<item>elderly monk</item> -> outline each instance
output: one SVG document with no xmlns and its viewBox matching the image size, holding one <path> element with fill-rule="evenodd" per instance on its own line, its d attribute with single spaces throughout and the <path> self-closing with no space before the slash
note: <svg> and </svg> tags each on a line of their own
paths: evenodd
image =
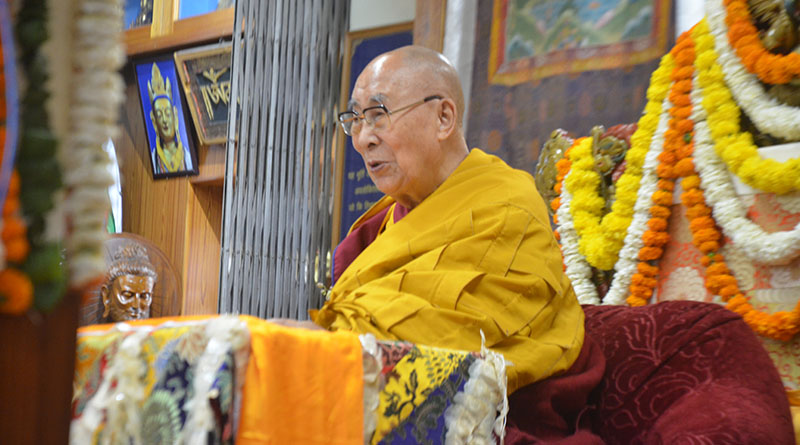
<svg viewBox="0 0 800 445">
<path fill-rule="evenodd" d="M 310 315 L 317 324 L 327 329 L 371 333 L 377 337 L 462 350 L 480 350 L 483 332 L 486 347 L 503 354 L 511 365 L 507 368 L 509 392 L 567 371 L 580 355 L 584 339 L 584 314 L 562 269 L 561 253 L 551 230 L 545 205 L 528 173 L 511 168 L 500 159 L 477 149 L 469 150 L 462 131 L 464 104 L 462 88 L 455 69 L 441 54 L 411 45 L 374 58 L 357 79 L 348 108 L 338 119 L 362 157 L 372 181 L 385 195 L 356 222 L 334 255 L 334 285 L 325 306 Z M 562 427 L 569 435 L 575 424 Z"/>
</svg>

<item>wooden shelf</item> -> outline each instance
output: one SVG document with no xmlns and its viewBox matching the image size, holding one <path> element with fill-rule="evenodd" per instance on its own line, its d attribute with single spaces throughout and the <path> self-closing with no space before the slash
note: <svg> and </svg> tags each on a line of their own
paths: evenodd
<svg viewBox="0 0 800 445">
<path fill-rule="evenodd" d="M 172 25 L 172 31 L 162 35 L 156 35 L 153 25 L 138 27 L 125 31 L 124 40 L 128 57 L 138 56 L 196 44 L 218 40 L 232 36 L 234 24 L 235 8 L 228 8 L 210 13 L 175 21 Z"/>
<path fill-rule="evenodd" d="M 215 176 L 195 176 L 190 179 L 190 183 L 196 186 L 200 186 L 221 187 L 224 185 L 224 176 L 217 175 Z"/>
</svg>

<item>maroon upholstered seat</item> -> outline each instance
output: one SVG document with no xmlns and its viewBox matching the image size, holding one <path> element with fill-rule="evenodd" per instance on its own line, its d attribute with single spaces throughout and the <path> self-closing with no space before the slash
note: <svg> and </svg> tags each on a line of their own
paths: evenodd
<svg viewBox="0 0 800 445">
<path fill-rule="evenodd" d="M 592 431 L 609 444 L 794 444 L 794 436 L 789 407 L 782 383 L 772 362 L 753 332 L 738 315 L 716 304 L 685 301 L 674 301 L 636 308 L 615 306 L 584 306 L 586 317 L 586 335 L 599 345 L 606 359 L 605 373 L 592 401 Z"/>
</svg>

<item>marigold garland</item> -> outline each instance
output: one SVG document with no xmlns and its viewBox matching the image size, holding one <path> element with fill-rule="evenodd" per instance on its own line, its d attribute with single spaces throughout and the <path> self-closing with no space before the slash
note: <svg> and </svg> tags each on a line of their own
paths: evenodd
<svg viewBox="0 0 800 445">
<path fill-rule="evenodd" d="M 19 211 L 20 207 L 19 199 L 20 185 L 19 174 L 14 170 L 11 177 L 6 197 L 6 203 L 3 207 L 3 224 L 0 236 L 4 245 L 6 254 L 6 260 L 20 264 L 24 262 L 30 250 L 30 245 L 27 239 L 27 229 Z"/>
<path fill-rule="evenodd" d="M 0 272 L 0 313 L 19 315 L 25 313 L 30 307 L 33 301 L 33 284 L 27 275 L 20 271 L 14 268 L 6 268 Z"/>
<path fill-rule="evenodd" d="M 563 181 L 569 176 L 571 169 L 569 158 L 570 151 L 577 145 L 584 143 L 588 138 L 574 140 L 572 145 L 566 152 L 564 156 L 557 164 L 557 182 L 555 188 L 560 194 L 551 203 L 559 229 L 558 231 L 565 273 L 570 280 L 580 303 L 585 304 L 596 304 L 600 303 L 596 286 L 591 280 L 592 272 L 591 268 L 578 250 L 578 241 L 571 216 L 570 206 L 572 201 L 570 193 L 563 185 Z"/>
<path fill-rule="evenodd" d="M 648 104 L 633 133 L 630 138 L 631 146 L 644 146 L 645 158 L 642 162 L 641 173 L 632 220 L 624 239 L 624 247 L 620 250 L 617 261 L 614 267 L 615 271 L 611 285 L 602 300 L 602 304 L 624 305 L 632 275 L 636 272 L 638 250 L 642 247 L 642 236 L 647 228 L 647 219 L 650 197 L 657 189 L 657 178 L 655 172 L 663 145 L 663 135 L 667 128 L 667 120 L 664 116 L 669 107 L 666 98 L 670 83 L 670 74 L 675 65 L 672 55 L 668 53 L 661 60 L 657 69 L 653 72 L 647 92 Z M 556 211 L 556 218 L 566 273 L 570 279 L 580 302 L 584 304 L 601 304 L 597 289 L 591 279 L 592 269 L 578 248 L 578 239 L 571 217 L 571 195 L 561 182 L 554 187 L 561 195 L 550 203 Z M 559 165 L 562 179 L 570 172 L 570 163 L 567 158 Z M 621 185 L 625 181 L 621 178 L 616 183 L 618 190 Z"/>
<path fill-rule="evenodd" d="M 20 206 L 19 202 L 20 182 L 17 172 L 13 171 L 9 184 L 6 201 L 3 207 L 3 226 L 0 235 L 6 251 L 6 259 L 14 263 L 21 264 L 25 261 L 30 250 L 30 246 L 27 239 L 27 229 L 20 215 Z M 29 277 L 18 269 L 10 267 L 0 271 L 0 313 L 18 315 L 26 312 L 33 302 L 33 285 Z"/>
<path fill-rule="evenodd" d="M 656 170 L 659 177 L 657 185 L 659 189 L 652 196 L 653 205 L 650 210 L 649 228 L 642 237 L 644 246 L 639 251 L 637 271 L 632 277 L 630 291 L 627 301 L 630 306 L 644 306 L 652 295 L 657 284 L 658 266 L 654 263 L 662 258 L 664 246 L 669 242 L 670 237 L 667 231 L 671 205 L 673 201 L 674 183 L 676 176 L 676 165 L 684 153 L 691 150 L 692 122 L 687 118 L 691 115 L 692 105 L 689 96 L 692 86 L 694 55 L 693 43 L 688 33 L 684 33 L 679 38 L 671 52 L 676 62 L 671 74 L 672 84 L 668 97 L 672 106 L 669 111 L 670 118 L 667 130 L 664 134 L 664 150 L 659 156 L 660 164 Z"/>
<path fill-rule="evenodd" d="M 704 201 L 693 204 L 686 213 L 690 219 L 690 227 L 693 237 L 693 243 L 704 255 L 702 263 L 705 268 L 706 278 L 705 284 L 708 291 L 714 295 L 718 295 L 727 303 L 726 307 L 731 310 L 740 314 L 751 328 L 757 333 L 763 336 L 784 341 L 790 340 L 800 329 L 800 303 L 790 312 L 782 311 L 771 314 L 767 314 L 754 308 L 748 299 L 739 288 L 736 279 L 725 262 L 724 256 L 717 252 L 721 246 L 715 241 L 708 241 L 709 239 L 722 240 L 722 235 L 715 224 L 709 226 L 707 215 L 711 210 Z M 694 175 L 683 181 L 684 193 L 698 193 L 702 196 L 703 192 L 698 188 L 700 181 L 698 176 Z"/>
<path fill-rule="evenodd" d="M 722 0 L 705 0 L 706 19 L 714 39 L 715 49 L 719 55 L 719 63 L 724 74 L 726 83 L 730 89 L 737 104 L 750 120 L 761 132 L 790 141 L 800 140 L 800 127 L 795 123 L 800 122 L 800 108 L 780 102 L 768 94 L 763 83 L 759 81 L 758 76 L 748 71 L 730 44 L 728 34 L 729 29 L 725 22 L 726 12 Z"/>
<path fill-rule="evenodd" d="M 740 314 L 748 325 L 759 335 L 784 341 L 790 340 L 800 329 L 800 303 L 790 312 L 784 311 L 768 314 L 754 308 L 747 297 L 738 286 L 737 280 L 719 252 L 724 237 L 712 215 L 712 209 L 701 186 L 708 186 L 698 173 L 693 158 L 689 157 L 680 162 L 680 174 L 684 177 L 681 184 L 684 190 L 681 200 L 687 208 L 687 215 L 693 243 L 704 255 L 701 260 L 706 275 L 705 286 L 711 294 L 720 296 L 728 309 Z M 729 130 L 735 126 L 738 133 L 738 120 L 725 122 L 721 118 L 713 124 L 710 109 L 714 102 L 723 101 L 728 90 L 705 91 L 709 83 L 700 81 L 706 75 L 718 76 L 718 66 L 714 69 L 713 41 L 708 34 L 707 24 L 703 21 L 691 30 L 697 53 L 696 61 L 698 86 L 703 94 L 703 106 L 693 111 L 692 117 L 697 128 L 699 151 L 705 147 L 707 137 L 714 141 L 718 147 L 723 143 L 714 133 L 712 125 Z M 728 95 L 726 104 L 729 109 L 732 101 Z M 704 119 L 706 110 L 709 115 Z M 707 167 L 705 162 L 701 167 Z M 713 187 L 709 191 L 716 191 Z"/>
<path fill-rule="evenodd" d="M 714 49 L 714 40 L 709 31 L 708 24 L 704 19 L 694 27 L 692 33 L 697 49 L 697 80 L 703 96 L 703 105 L 707 113 L 707 121 L 711 131 L 712 138 L 715 142 L 715 149 L 730 171 L 751 187 L 769 193 L 783 194 L 800 190 L 800 159 L 796 158 L 782 162 L 761 157 L 750 133 L 742 131 L 739 124 L 741 112 L 725 82 L 724 75 L 718 61 L 718 55 Z M 798 55 L 798 68 L 800 68 L 800 55 Z"/>
<path fill-rule="evenodd" d="M 616 196 L 610 212 L 602 217 L 604 202 L 598 191 L 600 178 L 598 173 L 594 171 L 594 161 L 591 155 L 591 145 L 571 151 L 572 170 L 564 185 L 568 188 L 573 198 L 570 208 L 578 237 L 579 249 L 590 265 L 602 270 L 612 270 L 619 257 L 619 252 L 623 245 L 628 228 L 631 222 L 642 176 L 642 167 L 654 133 L 660 119 L 661 105 L 670 88 L 670 75 L 674 62 L 672 57 L 664 57 L 660 68 L 653 73 L 650 86 L 647 91 L 648 103 L 645 108 L 645 114 L 640 120 L 636 131 L 631 138 L 631 146 L 625 156 L 626 170 L 616 182 Z"/>
<path fill-rule="evenodd" d="M 706 199 L 709 206 L 713 209 L 715 221 L 726 235 L 752 260 L 764 264 L 775 264 L 784 263 L 800 255 L 800 223 L 790 230 L 774 232 L 767 232 L 748 218 L 746 209 L 736 191 L 724 161 L 716 151 L 722 143 L 712 135 L 706 109 L 709 100 L 699 85 L 697 93 L 690 95 L 697 114 L 692 117 L 700 126 L 697 132 L 697 170 L 707 192 Z M 706 69 L 699 66 L 705 55 L 700 49 L 705 47 L 712 51 L 712 43 L 702 32 L 706 27 L 701 24 L 696 27 L 694 31 L 697 35 L 698 59 L 698 70 L 696 74 L 698 78 Z M 785 180 L 788 178 L 776 178 L 773 172 L 761 172 L 767 180 Z M 731 123 L 719 122 L 723 127 Z M 789 181 L 795 181 L 796 177 L 789 177 Z"/>
<path fill-rule="evenodd" d="M 785 84 L 800 76 L 800 54 L 792 53 L 785 55 L 771 53 L 765 48 L 759 38 L 758 31 L 754 25 L 747 4 L 746 0 L 725 0 L 727 15 L 725 21 L 728 26 L 728 38 L 731 45 L 739 56 L 748 71 L 757 75 L 760 80 L 768 84 Z"/>
</svg>

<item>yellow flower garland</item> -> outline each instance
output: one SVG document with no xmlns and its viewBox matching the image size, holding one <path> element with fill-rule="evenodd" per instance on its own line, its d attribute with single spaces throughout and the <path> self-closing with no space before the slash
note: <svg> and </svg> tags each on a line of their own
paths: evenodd
<svg viewBox="0 0 800 445">
<path fill-rule="evenodd" d="M 783 194 L 800 190 L 800 159 L 796 158 L 783 162 L 761 157 L 750 133 L 741 131 L 739 123 L 741 112 L 724 80 L 722 69 L 717 62 L 718 56 L 714 48 L 714 38 L 709 32 L 708 24 L 704 18 L 693 30 L 693 38 L 696 44 L 698 83 L 703 92 L 703 105 L 707 112 L 707 120 L 715 146 L 715 150 L 730 170 L 745 183 L 754 188 L 768 193 Z"/>
<path fill-rule="evenodd" d="M 623 245 L 627 230 L 632 220 L 642 174 L 642 166 L 660 118 L 662 103 L 669 90 L 671 82 L 670 75 L 675 65 L 672 55 L 668 54 L 661 59 L 659 67 L 652 75 L 647 94 L 648 102 L 645 108 L 645 115 L 639 120 L 637 130 L 631 138 L 631 147 L 625 156 L 626 170 L 616 183 L 616 199 L 609 213 L 601 217 L 604 202 L 598 191 L 600 176 L 593 170 L 594 161 L 591 151 L 591 138 L 576 147 L 568 154 L 573 168 L 564 183 L 572 195 L 570 210 L 578 239 L 580 253 L 584 255 L 591 266 L 603 270 L 609 270 L 613 268 Z"/>
</svg>

